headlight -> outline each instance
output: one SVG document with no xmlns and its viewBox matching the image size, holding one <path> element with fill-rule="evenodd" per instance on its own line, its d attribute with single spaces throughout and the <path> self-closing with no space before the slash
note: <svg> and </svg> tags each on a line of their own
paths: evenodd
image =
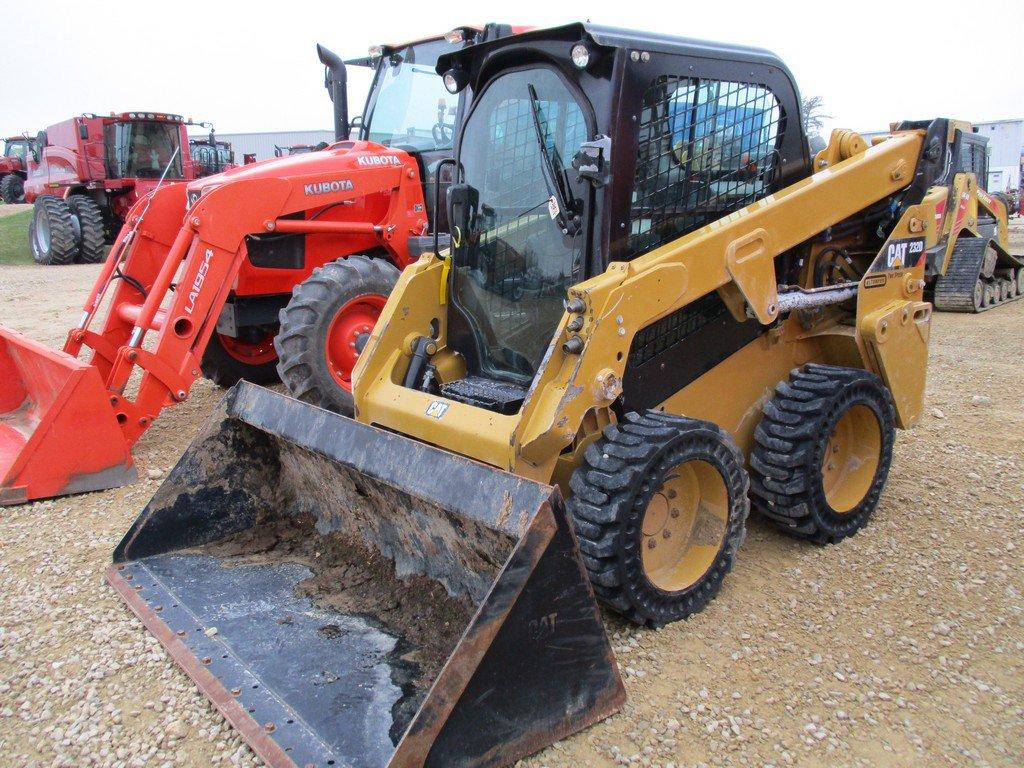
<svg viewBox="0 0 1024 768">
<path fill-rule="evenodd" d="M 458 69 L 450 69 L 443 75 L 443 81 L 446 88 L 450 93 L 455 94 L 459 92 L 467 84 L 468 76 L 464 70 Z"/>
<path fill-rule="evenodd" d="M 571 58 L 575 66 L 580 69 L 584 69 L 589 65 L 591 58 L 591 54 L 587 45 L 583 43 L 576 43 L 571 50 Z"/>
</svg>

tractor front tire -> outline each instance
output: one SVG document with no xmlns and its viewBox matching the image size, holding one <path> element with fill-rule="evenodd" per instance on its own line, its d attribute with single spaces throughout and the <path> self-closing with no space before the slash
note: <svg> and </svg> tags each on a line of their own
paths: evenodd
<svg viewBox="0 0 1024 768">
<path fill-rule="evenodd" d="M 202 375 L 220 387 L 229 388 L 242 380 L 261 385 L 273 384 L 279 381 L 277 370 L 277 355 L 272 342 L 277 328 L 245 328 L 241 339 L 227 336 L 214 331 L 208 343 L 201 362 Z"/>
<path fill-rule="evenodd" d="M 4 176 L 0 181 L 0 198 L 4 203 L 11 204 L 15 204 L 24 202 L 24 187 L 23 180 L 16 174 L 12 173 Z"/>
<path fill-rule="evenodd" d="M 655 627 L 686 618 L 704 608 L 717 594 L 745 535 L 745 525 L 749 510 L 749 482 L 741 453 L 729 434 L 710 422 L 649 410 L 645 414 L 629 413 L 617 424 L 605 428 L 603 435 L 586 449 L 583 462 L 569 480 L 573 495 L 568 502 L 584 564 L 598 599 L 636 623 Z"/>
<path fill-rule="evenodd" d="M 74 218 L 66 201 L 60 198 L 45 196 L 36 199 L 29 229 L 29 245 L 33 258 L 38 265 L 61 265 L 73 263 L 78 254 L 78 243 Z"/>
<path fill-rule="evenodd" d="M 755 445 L 750 455 L 751 486 L 754 508 L 787 533 L 822 544 L 838 542 L 864 528 L 877 505 L 890 468 L 895 437 L 895 416 L 891 395 L 878 376 L 864 370 L 814 364 L 792 371 L 788 381 L 778 384 L 774 397 L 764 405 L 764 416 L 755 431 Z"/>
<path fill-rule="evenodd" d="M 85 195 L 76 195 L 67 197 L 67 203 L 70 210 L 77 223 L 78 243 L 78 255 L 76 261 L 80 263 L 99 263 L 103 261 L 105 256 L 105 227 L 102 209 L 93 199 Z"/>
<path fill-rule="evenodd" d="M 289 304 L 280 311 L 280 331 L 274 341 L 279 357 L 278 370 L 281 379 L 293 397 L 348 416 L 353 416 L 352 371 L 376 321 L 399 277 L 399 270 L 388 261 L 357 255 L 316 268 L 306 280 L 295 286 Z"/>
</svg>

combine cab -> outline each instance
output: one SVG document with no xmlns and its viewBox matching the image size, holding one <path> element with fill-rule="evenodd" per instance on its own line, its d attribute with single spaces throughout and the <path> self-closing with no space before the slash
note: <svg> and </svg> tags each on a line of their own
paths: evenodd
<svg viewBox="0 0 1024 768">
<path fill-rule="evenodd" d="M 356 420 L 245 383 L 234 389 L 116 549 L 108 580 L 265 760 L 276 766 L 503 766 L 615 711 L 623 695 L 597 616 L 595 598 L 631 621 L 655 627 L 693 615 L 717 596 L 740 551 L 750 507 L 791 535 L 815 543 L 839 543 L 869 523 L 887 479 L 897 427 L 913 427 L 922 411 L 932 308 L 923 298 L 925 257 L 941 240 L 934 218 L 949 189 L 912 183 L 942 166 L 926 128 L 895 131 L 871 148 L 853 131 L 836 131 L 816 159 L 809 154 L 795 83 L 782 62 L 768 51 L 576 24 L 479 43 L 438 59 L 449 92 L 473 95 L 458 132 L 457 176 L 446 197 L 451 246 L 406 267 L 362 349 L 352 378 Z"/>
</svg>

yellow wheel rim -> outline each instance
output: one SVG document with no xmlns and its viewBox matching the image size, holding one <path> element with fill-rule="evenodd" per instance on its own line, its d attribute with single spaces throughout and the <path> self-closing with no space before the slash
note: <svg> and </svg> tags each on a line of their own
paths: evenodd
<svg viewBox="0 0 1024 768">
<path fill-rule="evenodd" d="M 868 493 L 872 485 L 880 460 L 882 438 L 880 425 L 874 412 L 866 405 L 855 405 L 843 413 L 829 437 L 823 457 L 821 470 L 823 491 L 827 502 L 834 511 L 840 513 L 848 512 L 858 506 Z"/>
<path fill-rule="evenodd" d="M 641 559 L 646 577 L 656 587 L 667 592 L 676 592 L 687 589 L 702 579 L 716 559 L 727 533 L 729 505 L 728 492 L 722 476 L 714 466 L 702 460 L 690 460 L 672 469 L 652 496 L 644 512 L 642 523 Z"/>
</svg>

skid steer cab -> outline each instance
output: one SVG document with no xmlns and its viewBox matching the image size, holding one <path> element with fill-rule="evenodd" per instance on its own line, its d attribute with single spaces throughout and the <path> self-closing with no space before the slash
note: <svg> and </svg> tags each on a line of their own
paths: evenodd
<svg viewBox="0 0 1024 768">
<path fill-rule="evenodd" d="M 368 57 L 348 64 L 374 68 L 374 80 L 356 130 L 349 125 L 345 61 L 318 45 L 338 140 L 327 148 L 240 167 L 186 183 L 172 183 L 195 170 L 175 152 L 186 128 L 176 116 L 130 113 L 124 121 L 98 118 L 82 124 L 89 141 L 155 131 L 168 140 L 165 173 L 146 165 L 147 193 L 126 213 L 126 221 L 61 352 L 50 351 L 0 327 L 0 505 L 124 484 L 135 476 L 131 447 L 164 408 L 184 400 L 200 374 L 225 387 L 242 380 L 265 384 L 282 380 L 294 396 L 351 414 L 351 371 L 400 271 L 429 247 L 440 161 L 452 155 L 454 134 L 470 94 L 449 95 L 435 69 L 439 56 L 476 42 L 515 33 L 508 25 L 490 24 L 482 28 L 461 27 L 444 35 L 392 46 L 375 46 Z M 35 231 L 56 241 L 63 231 L 42 220 Z M 116 153 L 118 163 L 135 169 L 136 155 Z M 38 205 L 57 210 L 65 201 L 41 197 Z M 45 157 L 55 157 L 59 148 L 48 145 Z"/>
<path fill-rule="evenodd" d="M 896 426 L 910 427 L 921 417 L 931 306 L 922 299 L 927 254 L 940 242 L 935 210 L 949 190 L 913 183 L 942 159 L 928 150 L 926 127 L 895 131 L 870 146 L 853 131 L 837 131 L 814 159 L 803 131 L 796 85 L 782 61 L 766 51 L 574 23 L 477 44 L 438 58 L 437 70 L 451 94 L 473 94 L 458 134 L 446 209 L 451 244 L 405 268 L 362 349 L 352 377 L 356 420 L 245 383 L 236 387 L 131 528 L 114 555 L 108 579 L 266 761 L 274 765 L 503 766 L 612 713 L 624 696 L 596 609 L 599 602 L 637 623 L 658 626 L 690 616 L 718 595 L 740 549 L 751 506 L 787 533 L 816 543 L 837 543 L 861 529 L 875 510 L 889 470 Z"/>
</svg>

